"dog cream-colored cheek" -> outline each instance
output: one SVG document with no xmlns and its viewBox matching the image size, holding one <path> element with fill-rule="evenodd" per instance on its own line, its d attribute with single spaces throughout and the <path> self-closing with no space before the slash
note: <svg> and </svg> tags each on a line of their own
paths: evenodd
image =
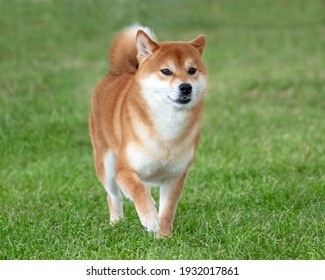
<svg viewBox="0 0 325 280">
<path fill-rule="evenodd" d="M 148 93 L 150 95 L 147 97 L 151 97 L 152 95 L 152 93 L 156 92 L 163 91 L 169 88 L 169 84 L 166 80 L 162 79 L 158 76 L 160 75 L 151 74 L 140 80 L 140 84 L 143 92 L 146 94 Z"/>
<path fill-rule="evenodd" d="M 208 88 L 208 83 L 206 77 L 203 75 L 199 75 L 199 77 L 195 80 L 194 85 L 197 90 L 202 94 L 206 92 Z"/>
<path fill-rule="evenodd" d="M 164 80 L 163 80 L 156 75 L 152 74 L 140 80 L 141 90 L 141 92 L 144 98 L 150 107 L 155 109 L 157 108 L 161 108 L 162 103 L 167 102 L 166 97 L 169 94 L 170 90 L 170 85 L 168 81 Z"/>
</svg>

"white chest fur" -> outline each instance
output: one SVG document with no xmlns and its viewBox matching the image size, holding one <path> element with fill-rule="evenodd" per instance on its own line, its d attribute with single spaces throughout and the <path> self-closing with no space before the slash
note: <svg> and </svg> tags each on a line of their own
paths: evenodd
<svg viewBox="0 0 325 280">
<path fill-rule="evenodd" d="M 148 147 L 141 146 L 135 143 L 130 143 L 127 147 L 127 155 L 128 161 L 131 166 L 137 173 L 141 179 L 150 185 L 160 184 L 177 176 L 181 176 L 188 166 L 194 155 L 194 148 L 186 151 L 179 149 L 175 148 L 172 154 L 170 151 L 164 151 L 163 152 L 164 148 L 157 149 L 153 154 Z M 160 156 L 165 155 L 162 157 Z"/>
<path fill-rule="evenodd" d="M 127 147 L 127 155 L 128 161 L 132 168 L 137 172 L 141 179 L 149 184 L 159 184 L 176 176 L 181 176 L 188 166 L 194 155 L 194 141 L 199 129 L 198 123 L 192 127 L 189 132 L 184 133 L 184 125 L 186 125 L 186 120 L 188 112 L 175 112 L 172 107 L 172 110 L 158 111 L 153 115 L 152 120 L 154 126 L 149 128 L 142 123 L 137 121 L 136 133 L 140 143 L 130 142 Z"/>
</svg>

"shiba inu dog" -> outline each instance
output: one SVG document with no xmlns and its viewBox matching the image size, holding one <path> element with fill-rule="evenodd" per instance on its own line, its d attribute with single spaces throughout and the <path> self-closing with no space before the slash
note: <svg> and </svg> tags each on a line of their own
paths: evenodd
<svg viewBox="0 0 325 280">
<path fill-rule="evenodd" d="M 204 100 L 208 87 L 208 78 L 207 69 L 201 59 L 206 40 L 204 34 L 191 41 L 163 42 L 158 43 L 153 33 L 149 28 L 138 25 L 134 25 L 120 32 L 113 42 L 110 52 L 111 71 L 99 82 L 93 93 L 89 119 L 90 133 L 93 147 L 96 172 L 107 193 L 107 197 L 110 214 L 110 223 L 114 224 L 124 216 L 123 207 L 122 192 L 133 201 L 141 222 L 147 231 L 155 233 L 159 236 L 170 236 L 175 213 L 187 173 L 197 149 L 200 135 L 200 123 Z M 158 212 L 149 187 L 160 185 L 159 211 Z"/>
</svg>

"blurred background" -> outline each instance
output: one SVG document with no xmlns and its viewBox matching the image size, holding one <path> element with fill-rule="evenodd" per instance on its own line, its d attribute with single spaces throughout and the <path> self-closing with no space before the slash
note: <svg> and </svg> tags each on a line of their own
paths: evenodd
<svg viewBox="0 0 325 280">
<path fill-rule="evenodd" d="M 172 0 L 159 1 L 149 0 L 70 0 L 66 1 L 44 0 L 0 0 L 0 207 L 1 237 L 0 258 L 250 258 L 324 258 L 325 167 L 325 5 L 323 0 L 202 0 L 198 1 Z M 162 243 L 147 247 L 153 241 L 139 229 L 130 229 L 133 225 L 129 221 L 113 230 L 108 226 L 108 212 L 104 193 L 97 180 L 93 167 L 87 120 L 91 93 L 96 84 L 109 70 L 108 47 L 115 33 L 121 29 L 137 22 L 149 26 L 154 30 L 159 40 L 190 40 L 200 34 L 207 35 L 207 44 L 203 58 L 209 69 L 210 83 L 203 120 L 200 148 L 190 173 L 175 224 L 175 236 L 171 244 Z M 126 204 L 126 215 L 137 219 L 133 206 Z M 128 245 L 121 243 L 126 232 L 135 232 Z M 116 251 L 109 246 L 106 235 L 113 237 Z M 165 245 L 171 250 L 161 255 Z M 123 246 L 125 255 L 119 255 Z"/>
</svg>

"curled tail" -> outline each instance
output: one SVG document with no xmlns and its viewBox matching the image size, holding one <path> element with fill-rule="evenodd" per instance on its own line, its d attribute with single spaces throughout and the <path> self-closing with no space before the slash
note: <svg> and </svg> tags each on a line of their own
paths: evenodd
<svg viewBox="0 0 325 280">
<path fill-rule="evenodd" d="M 155 40 L 155 35 L 148 27 L 144 27 L 137 24 L 126 28 L 116 35 L 115 39 L 113 41 L 109 54 L 112 74 L 116 75 L 120 75 L 124 73 L 135 73 L 137 69 L 139 64 L 137 56 L 136 38 L 138 30 L 143 30 L 151 39 Z"/>
</svg>

